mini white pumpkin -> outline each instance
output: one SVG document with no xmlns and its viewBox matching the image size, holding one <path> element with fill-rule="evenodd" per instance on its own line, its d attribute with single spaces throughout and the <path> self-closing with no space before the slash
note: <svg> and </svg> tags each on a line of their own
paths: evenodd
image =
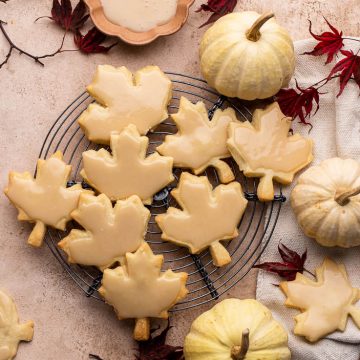
<svg viewBox="0 0 360 360">
<path fill-rule="evenodd" d="M 261 15 L 253 11 L 247 11 L 228 14 L 221 18 L 205 32 L 200 45 L 200 60 L 202 73 L 207 82 L 220 93 L 227 96 L 248 100 L 261 99 L 275 95 L 281 88 L 287 86 L 294 72 L 295 63 L 293 43 L 287 31 L 276 23 L 273 12 Z"/>
<path fill-rule="evenodd" d="M 291 355 L 287 345 L 288 341 L 288 336 L 286 331 L 278 322 L 274 320 L 269 309 L 256 300 L 250 299 L 243 300 L 237 299 L 226 299 L 216 305 L 208 311 L 202 314 L 193 322 L 189 333 L 185 339 L 184 350 L 185 360 L 248 360 L 252 359 L 271 360 L 289 360 Z"/>
<path fill-rule="evenodd" d="M 357 161 L 350 159 L 332 158 L 324 161 L 319 165 L 311 167 L 300 176 L 297 184 L 294 188 L 291 195 L 291 204 L 299 223 L 305 234 L 309 237 L 313 238 L 322 245 L 327 247 L 338 246 L 346 248 L 352 247 L 360 245 L 360 165 Z"/>
</svg>

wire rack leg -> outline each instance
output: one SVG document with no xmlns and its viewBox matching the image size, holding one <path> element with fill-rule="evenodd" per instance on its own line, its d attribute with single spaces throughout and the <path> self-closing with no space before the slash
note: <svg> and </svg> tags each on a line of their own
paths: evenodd
<svg viewBox="0 0 360 360">
<path fill-rule="evenodd" d="M 89 297 L 90 297 L 97 291 L 100 286 L 103 275 L 104 274 L 100 274 L 100 275 L 96 277 L 93 281 L 92 285 L 90 286 L 86 292 L 86 296 Z"/>
<path fill-rule="evenodd" d="M 204 267 L 203 263 L 198 255 L 191 255 L 192 258 L 203 280 L 210 292 L 211 297 L 214 299 L 218 299 L 219 297 L 217 290 L 216 290 L 212 281 Z"/>
</svg>

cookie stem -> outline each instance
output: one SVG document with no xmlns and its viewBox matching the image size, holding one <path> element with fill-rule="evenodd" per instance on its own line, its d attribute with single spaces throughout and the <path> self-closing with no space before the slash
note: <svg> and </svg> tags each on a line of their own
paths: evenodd
<svg viewBox="0 0 360 360">
<path fill-rule="evenodd" d="M 268 175 L 266 175 L 262 177 L 261 176 L 257 190 L 257 195 L 260 201 L 272 201 L 274 198 L 274 189 L 273 180 L 272 176 Z"/>
<path fill-rule="evenodd" d="M 220 179 L 221 183 L 228 183 L 234 180 L 236 178 L 235 177 L 229 165 L 225 162 L 219 159 L 217 159 L 212 165 L 216 170 Z"/>
<path fill-rule="evenodd" d="M 217 242 L 213 242 L 210 246 L 210 253 L 212 257 L 213 261 L 213 264 L 218 267 L 220 267 L 226 265 L 231 262 L 231 258 L 229 253 L 226 249 L 220 242 L 216 241 Z"/>
<path fill-rule="evenodd" d="M 45 234 L 46 228 L 45 224 L 41 221 L 36 221 L 36 223 L 28 239 L 28 244 L 33 246 L 35 247 L 39 247 L 42 245 Z"/>
<path fill-rule="evenodd" d="M 351 306 L 350 309 L 349 313 L 351 316 L 354 322 L 360 330 L 360 309 L 354 306 Z M 359 299 L 360 295 L 360 289 L 358 289 L 359 296 L 358 297 Z"/>
<path fill-rule="evenodd" d="M 145 341 L 149 339 L 150 337 L 150 319 L 148 318 L 141 318 L 139 319 L 135 319 L 135 325 L 134 329 L 133 336 L 136 341 Z"/>
<path fill-rule="evenodd" d="M 34 329 L 34 322 L 32 321 L 27 321 L 26 323 L 19 325 L 19 331 L 20 337 L 22 341 L 30 341 L 33 339 Z"/>
</svg>

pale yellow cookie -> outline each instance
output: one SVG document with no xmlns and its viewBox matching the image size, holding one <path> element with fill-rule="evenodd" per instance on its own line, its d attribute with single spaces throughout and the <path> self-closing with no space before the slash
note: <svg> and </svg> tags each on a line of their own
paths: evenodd
<svg viewBox="0 0 360 360">
<path fill-rule="evenodd" d="M 231 123 L 229 126 L 229 137 L 228 144 L 229 150 L 246 177 L 259 177 L 260 181 L 257 192 L 258 197 L 262 201 L 271 201 L 274 197 L 274 192 L 273 179 L 283 184 L 290 184 L 296 172 L 308 165 L 313 159 L 312 149 L 313 143 L 311 139 L 307 139 L 298 134 L 289 136 L 289 132 L 291 125 L 291 118 L 286 117 L 280 110 L 278 103 L 274 103 L 261 110 L 259 109 L 254 112 L 252 124 L 247 121 L 243 123 Z"/>
<path fill-rule="evenodd" d="M 240 185 L 237 181 L 226 185 L 220 185 L 213 189 L 207 177 L 199 177 L 186 173 L 182 173 L 179 182 L 178 187 L 172 191 L 172 195 L 177 201 L 183 210 L 170 207 L 165 214 L 158 215 L 155 219 L 157 223 L 162 231 L 162 239 L 173 242 L 181 246 L 187 247 L 191 253 L 196 254 L 209 247 L 213 260 L 215 266 L 222 266 L 228 264 L 231 260 L 229 253 L 220 242 L 220 240 L 230 240 L 238 236 L 238 232 L 237 228 L 247 205 L 247 201 L 244 196 Z"/>
<path fill-rule="evenodd" d="M 20 341 L 30 341 L 33 339 L 34 327 L 33 321 L 28 321 L 24 324 L 20 324 L 17 310 L 14 301 L 5 292 L 0 290 L 0 360 L 12 360 L 16 355 L 18 347 Z"/>
<path fill-rule="evenodd" d="M 102 270 L 121 260 L 127 252 L 132 252 L 138 249 L 140 245 L 144 242 L 147 226 L 150 216 L 149 210 L 145 208 L 139 197 L 134 195 L 125 200 L 117 200 L 114 209 L 108 197 L 104 194 L 96 196 L 81 194 L 78 208 L 71 213 L 72 218 L 78 222 L 85 230 L 73 229 L 67 237 L 60 241 L 58 245 L 68 254 L 68 262 L 96 266 Z"/>
<path fill-rule="evenodd" d="M 114 307 L 119 319 L 134 318 L 136 322 L 134 333 L 135 340 L 148 340 L 150 333 L 150 322 L 149 318 L 169 318 L 168 310 L 174 305 L 186 296 L 188 291 L 185 286 L 188 274 L 184 272 L 176 273 L 171 270 L 160 272 L 163 262 L 163 255 L 154 255 L 147 243 L 144 243 L 134 254 L 130 253 L 126 253 L 126 259 L 121 266 L 114 269 L 108 269 L 104 270 L 104 274 L 99 292 L 104 298 L 106 302 Z"/>
<path fill-rule="evenodd" d="M 85 192 L 90 193 L 90 191 L 82 189 L 81 185 L 77 184 L 68 188 L 66 187 L 71 171 L 71 166 L 66 164 L 62 159 L 63 157 L 62 152 L 58 151 L 46 160 L 39 159 L 37 163 L 37 172 L 35 180 L 29 172 L 19 173 L 11 171 L 9 174 L 9 180 L 8 185 L 4 192 L 9 199 L 19 211 L 18 220 L 27 221 L 36 224 L 28 239 L 28 243 L 33 246 L 38 247 L 42 245 L 47 225 L 61 230 L 65 230 L 66 224 L 71 218 L 70 213 L 77 207 L 80 194 Z"/>
<path fill-rule="evenodd" d="M 216 168 L 221 182 L 226 183 L 230 182 L 234 180 L 234 175 L 231 169 L 227 163 L 221 160 L 231 156 L 227 146 L 228 133 L 227 132 L 229 124 L 233 122 L 238 123 L 234 110 L 230 108 L 223 110 L 216 110 L 211 121 L 209 120 L 207 111 L 203 102 L 192 104 L 186 97 L 181 97 L 179 111 L 171 116 L 177 126 L 179 131 L 174 135 L 167 135 L 163 144 L 157 147 L 157 151 L 161 154 L 166 156 L 170 156 L 174 158 L 174 167 L 189 168 L 197 175 L 203 172 L 207 167 L 212 166 Z"/>
<path fill-rule="evenodd" d="M 340 265 L 330 259 L 325 258 L 323 264 L 316 269 L 316 274 L 317 282 L 299 273 L 298 272 L 294 281 L 280 283 L 280 287 L 287 297 L 285 305 L 289 307 L 299 309 L 302 313 L 295 317 L 296 325 L 294 330 L 294 334 L 304 336 L 309 341 L 314 342 L 337 330 L 344 331 L 346 326 L 349 314 L 360 329 L 360 309 L 354 306 L 360 299 L 360 290 L 353 287 L 350 282 L 344 265 Z"/>
<path fill-rule="evenodd" d="M 87 88 L 88 93 L 98 102 L 89 105 L 79 118 L 78 123 L 84 131 L 88 139 L 94 142 L 105 144 L 109 144 L 111 132 L 115 131 L 119 132 L 130 124 L 134 124 L 137 128 L 141 135 L 145 135 L 148 131 L 156 126 L 168 117 L 167 106 L 171 98 L 172 88 L 172 84 L 170 80 L 157 66 L 147 66 L 138 71 L 133 75 L 125 66 L 117 68 L 109 65 L 100 65 L 97 69 L 96 73 L 92 82 Z"/>
<path fill-rule="evenodd" d="M 157 152 L 145 158 L 149 140 L 146 136 L 141 136 L 134 125 L 129 125 L 120 133 L 112 133 L 110 146 L 112 151 L 112 156 L 106 149 L 84 151 L 83 156 L 83 169 L 80 173 L 90 185 L 101 193 L 105 194 L 113 201 L 126 198 L 132 195 L 138 195 L 145 204 L 150 204 L 154 194 L 173 181 L 172 168 L 173 159 L 169 157 L 160 156 Z"/>
</svg>

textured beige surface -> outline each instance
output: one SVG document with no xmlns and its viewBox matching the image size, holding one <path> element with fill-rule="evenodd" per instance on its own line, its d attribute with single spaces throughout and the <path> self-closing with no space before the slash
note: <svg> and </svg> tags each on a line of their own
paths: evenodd
<svg viewBox="0 0 360 360">
<path fill-rule="evenodd" d="M 35 335 L 32 343 L 20 345 L 17 360 L 86 360 L 90 351 L 99 354 L 106 360 L 133 359 L 132 353 L 135 346 L 131 339 L 132 322 L 119 322 L 109 307 L 85 297 L 65 273 L 46 247 L 36 250 L 26 245 L 26 239 L 31 227 L 26 224 L 19 224 L 16 220 L 16 212 L 4 196 L 0 195 L 0 217 L 1 221 L 0 248 L 2 259 L 0 263 L 0 286 L 8 289 L 18 304 L 21 320 L 31 319 L 35 320 Z M 22 171 L 34 168 L 40 145 L 54 119 L 75 96 L 84 90 L 98 64 L 109 63 L 116 66 L 125 65 L 134 70 L 149 64 L 155 64 L 163 68 L 195 75 L 199 75 L 197 45 L 204 30 L 197 27 L 209 16 L 195 13 L 195 3 L 187 24 L 180 32 L 167 38 L 162 38 L 145 47 L 133 47 L 121 44 L 107 55 L 96 55 L 86 56 L 76 52 L 67 53 L 45 60 L 46 65 L 43 69 L 26 57 L 15 54 L 0 72 L 0 122 L 1 188 L 6 184 L 7 172 L 11 169 Z M 295 39 L 308 38 L 307 19 L 317 20 L 315 30 L 321 30 L 322 14 L 339 27 L 348 35 L 359 35 L 360 31 L 358 0 L 287 0 L 246 0 L 239 2 L 238 8 L 260 11 L 273 9 L 281 23 L 287 27 Z M 45 53 L 57 48 L 61 40 L 61 31 L 45 19 L 34 25 L 34 19 L 49 12 L 51 0 L 9 0 L 7 5 L 0 3 L 0 19 L 9 22 L 8 30 L 17 44 L 37 54 Z M 180 344 L 192 321 L 200 312 L 209 308 L 205 307 L 189 312 L 176 314 L 172 320 L 175 327 L 171 331 L 171 338 L 174 343 Z M 228 294 L 232 296 L 250 297 L 254 295 L 255 275 L 249 277 Z M 0 58 L 7 52 L 5 40 L 0 35 Z M 69 36 L 66 48 L 72 48 L 72 41 Z"/>
</svg>

